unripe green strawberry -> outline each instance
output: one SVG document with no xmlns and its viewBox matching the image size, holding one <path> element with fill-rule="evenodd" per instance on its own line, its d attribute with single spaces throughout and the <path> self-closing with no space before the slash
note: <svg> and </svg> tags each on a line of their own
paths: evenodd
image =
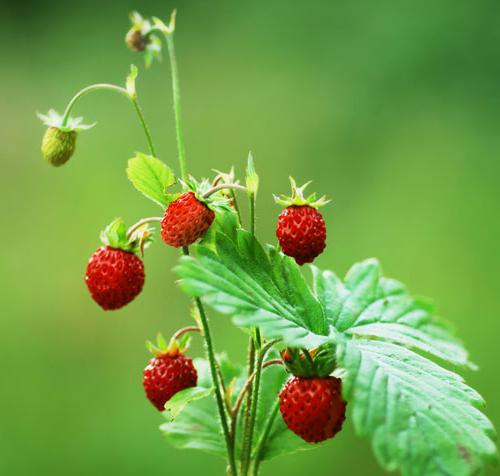
<svg viewBox="0 0 500 476">
<path fill-rule="evenodd" d="M 66 163 L 74 153 L 76 144 L 77 134 L 76 130 L 71 130 L 65 131 L 54 126 L 50 126 L 43 137 L 41 149 L 43 157 L 47 162 L 53 166 L 60 166 Z"/>
</svg>

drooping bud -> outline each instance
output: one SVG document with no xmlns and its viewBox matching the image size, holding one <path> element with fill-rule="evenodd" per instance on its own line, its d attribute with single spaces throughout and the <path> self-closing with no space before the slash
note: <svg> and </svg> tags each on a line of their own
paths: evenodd
<svg viewBox="0 0 500 476">
<path fill-rule="evenodd" d="M 146 48 L 151 42 L 150 37 L 144 35 L 141 28 L 138 28 L 134 26 L 126 33 L 125 41 L 129 49 L 135 52 L 143 52 Z"/>
<path fill-rule="evenodd" d="M 77 135 L 76 130 L 65 131 L 53 126 L 50 126 L 43 137 L 41 149 L 43 158 L 51 165 L 56 167 L 61 166 L 67 162 L 73 154 L 75 150 Z"/>
</svg>

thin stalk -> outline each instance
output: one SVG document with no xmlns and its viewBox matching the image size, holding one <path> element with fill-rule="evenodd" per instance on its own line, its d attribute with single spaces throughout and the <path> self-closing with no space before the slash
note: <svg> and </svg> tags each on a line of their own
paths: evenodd
<svg viewBox="0 0 500 476">
<path fill-rule="evenodd" d="M 233 445 L 231 439 L 223 395 L 222 395 L 218 376 L 216 359 L 212 341 L 210 329 L 207 317 L 200 299 L 196 297 L 195 301 L 199 312 L 204 335 L 207 354 L 209 362 L 212 379 L 215 389 L 216 401 L 221 422 L 223 432 L 225 439 L 231 473 L 232 476 L 237 476 L 237 471 Z"/>
<path fill-rule="evenodd" d="M 274 340 L 265 344 L 260 351 L 258 357 L 255 370 L 255 376 L 254 378 L 250 412 L 250 417 L 248 425 L 248 429 L 247 438 L 244 442 L 242 452 L 241 475 L 246 476 L 248 473 L 250 467 L 252 448 L 252 444 L 258 406 L 258 402 L 263 361 L 270 348 L 278 341 Z"/>
<path fill-rule="evenodd" d="M 195 326 L 188 326 L 178 330 L 174 335 L 173 337 L 176 341 L 177 340 L 183 335 L 186 333 L 192 332 L 196 332 L 201 333 L 201 329 L 199 327 Z"/>
<path fill-rule="evenodd" d="M 199 298 L 195 298 L 195 303 L 200 316 L 200 321 L 204 337 L 207 356 L 209 363 L 211 376 L 215 391 L 216 400 L 218 411 L 225 440 L 228 457 L 230 476 L 237 476 L 237 471 L 236 462 L 234 454 L 234 445 L 231 438 L 223 393 L 224 383 L 215 354 L 208 319 L 202 303 Z M 169 27 L 164 33 L 168 47 L 171 71 L 172 83 L 173 101 L 177 140 L 178 156 L 181 178 L 185 181 L 188 179 L 187 170 L 181 112 L 181 99 L 179 81 L 179 77 L 173 36 L 175 28 L 175 9 L 172 14 Z M 189 247 L 183 247 L 183 251 L 184 255 L 189 255 Z"/>
<path fill-rule="evenodd" d="M 246 187 L 243 186 L 238 184 L 227 183 L 223 183 L 212 187 L 202 195 L 202 198 L 207 198 L 211 195 L 219 191 L 227 189 L 236 190 L 247 191 Z"/>
<path fill-rule="evenodd" d="M 268 419 L 266 423 L 260 439 L 256 447 L 253 458 L 253 465 L 252 476 L 258 476 L 260 463 L 262 458 L 262 454 L 267 440 L 270 434 L 276 417 L 279 409 L 279 399 L 276 399 Z"/>
<path fill-rule="evenodd" d="M 130 227 L 127 232 L 127 238 L 131 238 L 132 234 L 138 229 L 144 225 L 150 223 L 157 222 L 161 222 L 163 218 L 161 217 L 147 217 L 140 220 Z"/>
<path fill-rule="evenodd" d="M 152 140 L 151 134 L 146 122 L 143 112 L 135 96 L 131 96 L 126 89 L 113 84 L 103 83 L 99 83 L 97 84 L 91 85 L 84 88 L 75 94 L 68 104 L 65 110 L 61 123 L 61 127 L 67 127 L 71 112 L 79 100 L 89 92 L 100 90 L 109 90 L 117 92 L 125 96 L 131 101 L 138 116 L 141 125 L 145 134 L 149 150 L 152 156 L 156 156 L 156 150 Z"/>
<path fill-rule="evenodd" d="M 237 215 L 239 225 L 242 226 L 242 223 L 241 214 L 235 191 L 232 189 L 231 188 L 230 192 L 233 205 Z"/>
<path fill-rule="evenodd" d="M 173 32 L 165 35 L 168 48 L 172 81 L 173 101 L 174 112 L 176 128 L 176 134 L 178 153 L 178 157 L 181 177 L 184 181 L 188 180 L 185 153 L 184 137 L 183 133 L 181 111 L 181 100 L 178 69 L 173 34 Z"/>
</svg>

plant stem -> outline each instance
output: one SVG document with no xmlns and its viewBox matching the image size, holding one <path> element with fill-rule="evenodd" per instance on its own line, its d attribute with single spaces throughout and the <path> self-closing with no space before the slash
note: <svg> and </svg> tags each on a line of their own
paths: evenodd
<svg viewBox="0 0 500 476">
<path fill-rule="evenodd" d="M 273 426 L 276 417 L 279 409 L 279 399 L 276 399 L 259 441 L 257 444 L 253 459 L 254 460 L 252 474 L 254 476 L 258 476 L 259 468 L 260 463 L 262 458 L 262 453 Z"/>
<path fill-rule="evenodd" d="M 237 184 L 226 183 L 222 183 L 212 187 L 206 192 L 202 195 L 202 198 L 207 198 L 211 195 L 217 192 L 225 189 L 236 190 L 246 191 L 247 190 L 244 186 Z"/>
<path fill-rule="evenodd" d="M 138 116 L 141 125 L 145 134 L 150 153 L 156 157 L 156 150 L 153 143 L 150 131 L 148 127 L 142 110 L 138 102 L 136 97 L 131 96 L 126 89 L 116 85 L 105 83 L 100 83 L 91 85 L 84 88 L 75 94 L 66 107 L 61 124 L 62 127 L 67 127 L 71 112 L 79 100 L 89 92 L 100 90 L 109 90 L 117 92 L 125 96 L 131 101 Z"/>
<path fill-rule="evenodd" d="M 140 220 L 130 227 L 127 232 L 127 238 L 130 239 L 133 233 L 142 226 L 149 223 L 157 222 L 161 222 L 163 218 L 161 217 L 147 217 Z"/>
<path fill-rule="evenodd" d="M 250 415 L 246 437 L 243 444 L 242 454 L 241 473 L 242 476 L 246 476 L 250 467 L 252 448 L 253 433 L 254 433 L 258 403 L 260 384 L 263 360 L 270 349 L 277 341 L 275 340 L 266 343 L 259 353 L 258 358 L 256 363 L 255 374 L 253 385 L 251 401 Z"/>
<path fill-rule="evenodd" d="M 181 111 L 181 99 L 179 81 L 179 76 L 173 35 L 173 32 L 165 35 L 169 54 L 172 80 L 173 102 L 176 130 L 177 147 L 181 178 L 186 181 L 188 177 L 187 174 L 184 139 L 183 133 Z"/>
<path fill-rule="evenodd" d="M 199 327 L 195 326 L 190 326 L 179 329 L 174 335 L 173 338 L 176 340 L 186 333 L 191 332 L 196 332 L 200 333 L 201 331 L 201 329 Z"/>
<path fill-rule="evenodd" d="M 227 449 L 229 469 L 231 476 L 237 476 L 237 470 L 234 452 L 234 444 L 230 436 L 226 403 L 223 395 L 224 383 L 216 357 L 213 345 L 209 323 L 204 307 L 200 298 L 195 298 L 195 302 L 199 315 L 204 338 L 207 356 L 209 362 L 211 377 L 215 390 L 216 402 Z M 185 181 L 188 179 L 187 170 L 181 112 L 181 101 L 178 70 L 173 36 L 175 28 L 175 9 L 172 14 L 168 31 L 164 32 L 168 48 L 171 70 L 173 98 L 174 111 L 177 140 L 178 156 L 181 178 Z M 184 255 L 189 255 L 189 249 L 187 246 L 182 248 Z"/>
<path fill-rule="evenodd" d="M 230 434 L 224 400 L 223 396 L 221 392 L 220 383 L 217 370 L 217 364 L 211 336 L 210 328 L 207 317 L 200 299 L 196 297 L 195 301 L 199 313 L 205 339 L 205 344 L 211 372 L 212 379 L 215 389 L 216 400 L 222 428 L 225 438 L 230 468 L 231 468 L 231 476 L 237 476 L 237 470 L 234 455 L 234 450 Z"/>
</svg>

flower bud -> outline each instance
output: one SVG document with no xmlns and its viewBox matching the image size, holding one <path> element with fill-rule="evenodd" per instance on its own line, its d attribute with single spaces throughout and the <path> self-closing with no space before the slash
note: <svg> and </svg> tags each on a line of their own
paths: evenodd
<svg viewBox="0 0 500 476">
<path fill-rule="evenodd" d="M 150 38 L 144 35 L 141 29 L 134 26 L 128 31 L 126 36 L 125 41 L 129 49 L 136 52 L 143 52 L 151 41 Z"/>
<path fill-rule="evenodd" d="M 46 131 L 42 141 L 42 145 L 41 149 L 43 157 L 47 162 L 53 166 L 60 166 L 66 163 L 73 154 L 75 150 L 77 134 L 76 130 L 70 130 L 66 131 L 54 126 L 50 126 Z"/>
</svg>

